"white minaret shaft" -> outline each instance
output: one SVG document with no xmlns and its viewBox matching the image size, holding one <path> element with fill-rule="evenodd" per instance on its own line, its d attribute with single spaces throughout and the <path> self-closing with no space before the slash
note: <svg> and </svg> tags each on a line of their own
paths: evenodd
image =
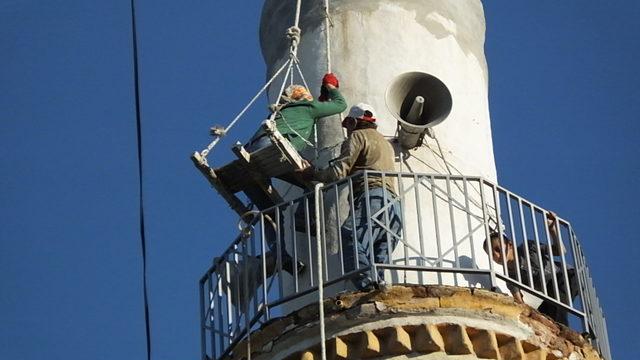
<svg viewBox="0 0 640 360">
<path fill-rule="evenodd" d="M 434 128 L 449 162 L 464 175 L 481 175 L 491 180 L 496 180 L 488 104 L 488 74 L 484 51 L 485 20 L 481 0 L 450 1 L 432 0 L 370 0 L 366 1 L 344 0 L 332 0 L 331 4 L 332 36 L 332 67 L 341 80 L 341 89 L 350 104 L 365 102 L 374 106 L 378 113 L 380 129 L 387 137 L 396 134 L 397 122 L 385 99 L 387 89 L 397 77 L 408 72 L 424 72 L 437 77 L 448 87 L 453 99 L 453 106 L 447 120 Z M 326 60 L 323 1 L 303 1 L 301 21 L 302 39 L 298 54 L 306 77 L 313 91 L 317 91 L 320 79 L 326 71 Z M 261 28 L 262 51 L 270 74 L 288 57 L 285 30 L 293 24 L 295 1 L 267 0 L 264 5 Z M 411 151 L 411 155 L 442 171 L 446 170 L 425 150 Z M 334 121 L 333 127 L 321 127 L 320 137 L 323 143 L 332 143 L 327 138 L 339 136 L 339 123 Z M 408 160 L 416 173 L 423 170 L 417 161 Z M 274 85 L 270 94 L 273 100 L 278 90 Z M 425 99 L 425 108 L 430 108 L 429 99 Z"/>
<path fill-rule="evenodd" d="M 484 53 L 485 21 L 481 0 L 359 0 L 332 0 L 331 5 L 331 57 L 333 71 L 341 80 L 341 90 L 350 105 L 362 102 L 369 103 L 376 109 L 379 129 L 395 145 L 397 156 L 396 170 L 401 172 L 479 176 L 495 182 L 496 178 L 488 103 L 488 71 Z M 452 210 L 443 200 L 440 205 L 429 195 L 417 200 L 413 195 L 403 200 L 404 226 L 403 241 L 413 248 L 440 255 L 428 257 L 443 266 L 488 267 L 488 258 L 481 259 L 485 228 L 482 219 L 479 184 L 471 184 L 464 190 L 461 182 L 420 185 L 430 191 L 432 186 L 440 189 L 440 200 L 449 196 L 460 204 L 465 204 L 465 191 L 471 199 L 470 212 L 461 205 Z M 317 93 L 321 79 L 327 68 L 325 43 L 326 42 L 324 1 L 303 1 L 300 23 L 302 34 L 298 55 L 303 71 L 312 91 Z M 265 0 L 261 25 L 261 44 L 269 75 L 273 73 L 288 57 L 288 43 L 283 34 L 293 23 L 295 1 Z M 330 146 L 343 140 L 339 120 L 334 118 L 321 121 L 318 132 L 320 147 Z M 442 282 L 463 285 L 476 281 L 468 277 L 428 278 L 403 274 L 402 282 Z M 436 125 L 431 128 L 433 138 L 426 136 L 421 142 L 424 126 L 415 133 L 410 124 L 423 124 L 430 121 Z M 329 232 L 334 233 L 340 221 L 332 225 L 330 213 L 327 222 Z M 459 260 L 476 252 L 472 263 L 459 264 Z M 409 247 L 398 245 L 393 258 L 408 256 L 399 254 Z M 421 223 L 436 219 L 441 231 Z M 407 128 L 400 129 L 401 138 L 396 139 L 400 117 Z M 270 90 L 271 101 L 276 99 L 278 88 L 274 85 Z M 408 255 L 411 262 L 420 257 Z M 475 237 L 475 242 L 469 243 L 469 237 Z M 410 188 L 412 184 L 408 182 L 403 187 Z M 484 208 L 490 217 L 490 209 Z M 406 149 L 414 145 L 418 148 Z"/>
</svg>

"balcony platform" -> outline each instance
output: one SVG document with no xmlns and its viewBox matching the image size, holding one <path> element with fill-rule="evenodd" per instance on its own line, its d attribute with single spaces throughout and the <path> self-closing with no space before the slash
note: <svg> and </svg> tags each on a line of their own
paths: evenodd
<svg viewBox="0 0 640 360">
<path fill-rule="evenodd" d="M 601 359 L 598 353 L 581 335 L 566 327 L 556 324 L 529 306 L 516 304 L 511 297 L 483 290 L 472 291 L 463 287 L 435 286 L 393 286 L 384 291 L 346 293 L 335 298 L 327 298 L 324 303 L 327 333 L 326 338 L 327 359 L 397 358 L 401 356 L 418 360 L 430 354 L 458 356 L 487 359 Z M 291 314 L 273 320 L 252 334 L 251 359 L 280 359 L 293 360 L 320 359 L 318 308 L 316 304 L 310 305 Z M 239 360 L 247 357 L 247 341 L 242 341 L 235 346 L 233 353 L 224 359 Z"/>
<path fill-rule="evenodd" d="M 202 359 L 230 359 L 240 353 L 249 332 L 283 321 L 289 315 L 317 308 L 320 282 L 331 312 L 348 303 L 358 306 L 375 297 L 372 319 L 415 308 L 420 312 L 431 305 L 443 319 L 461 303 L 479 319 L 498 316 L 502 319 L 532 319 L 560 334 L 586 334 L 588 339 L 577 340 L 571 335 L 566 339 L 575 345 L 587 341 L 600 352 L 601 359 L 611 360 L 606 323 L 582 248 L 570 223 L 559 216 L 552 226 L 547 222 L 549 211 L 481 177 L 391 172 L 366 171 L 283 202 L 257 214 L 200 280 L 201 324 L 203 343 Z M 423 335 L 447 337 L 454 333 L 461 339 L 470 338 L 469 355 L 486 358 L 488 353 L 501 354 L 510 349 L 527 358 L 544 358 L 557 349 L 547 343 L 530 341 L 525 328 L 519 333 L 481 326 L 468 319 L 456 322 L 459 326 L 452 330 L 422 328 Z M 413 343 L 418 326 L 440 323 L 433 319 L 420 324 L 379 326 L 380 332 L 355 336 L 361 339 L 378 339 L 380 346 L 407 347 L 407 338 Z M 391 244 L 391 239 L 397 239 L 397 245 L 390 246 L 391 255 L 354 268 L 346 265 L 345 258 L 357 239 L 366 248 L 375 248 L 372 242 Z M 360 199 L 369 192 L 370 176 L 394 178 L 398 188 L 396 196 L 385 195 L 387 204 L 378 211 L 371 211 Z M 346 295 L 363 275 L 382 280 L 398 293 L 375 293 Z M 515 257 L 506 261 L 491 255 L 483 243 L 495 229 L 502 229 L 499 242 L 503 248 L 510 242 Z M 282 358 L 317 359 L 317 341 L 283 346 Z M 572 332 L 531 309 L 542 308 L 541 303 L 567 316 Z M 360 351 L 352 338 L 335 333 L 329 345 L 337 351 Z M 393 230 L 385 213 L 391 203 L 400 204 L 402 231 Z M 306 264 L 306 271 L 291 274 L 283 270 L 282 257 L 286 254 Z M 306 225 L 314 224 L 320 235 L 296 226 L 297 215 L 301 208 Z M 473 340 L 477 337 L 497 341 L 497 347 L 480 349 Z M 274 271 L 268 271 L 265 253 L 280 254 Z M 514 288 L 519 290 L 528 306 L 516 304 L 509 294 Z M 536 263 L 551 267 L 552 276 L 535 271 Z M 364 193 L 354 193 L 354 183 L 365 184 Z M 368 307 L 355 309 L 350 306 L 344 312 L 352 315 Z M 394 309 L 390 314 L 380 313 L 378 301 L 387 309 Z M 321 204 L 311 213 L 309 205 L 315 201 Z M 447 297 L 434 290 L 452 289 Z M 357 225 L 350 216 L 355 213 L 360 215 Z M 338 246 L 333 253 L 331 241 Z M 403 291 L 413 295 L 402 298 Z M 317 210 L 319 217 L 311 216 Z"/>
</svg>

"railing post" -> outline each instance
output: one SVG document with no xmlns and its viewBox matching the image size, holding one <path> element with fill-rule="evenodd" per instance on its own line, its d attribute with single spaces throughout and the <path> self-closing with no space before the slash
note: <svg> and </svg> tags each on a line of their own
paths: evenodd
<svg viewBox="0 0 640 360">
<path fill-rule="evenodd" d="M 205 282 L 202 278 L 199 282 L 199 294 L 200 300 L 199 298 L 200 308 L 200 321 L 201 339 L 200 337 L 201 343 L 201 360 L 206 360 L 207 353 L 206 332 L 206 316 L 204 294 L 204 290 Z"/>
<path fill-rule="evenodd" d="M 367 240 L 369 244 L 369 259 L 370 275 L 371 279 L 375 281 L 379 281 L 377 274 L 377 268 L 374 255 L 374 247 L 372 229 L 371 209 L 370 204 L 368 176 L 368 171 L 363 171 L 363 177 L 364 199 L 366 212 L 365 217 L 367 221 L 367 227 L 366 231 L 367 235 Z M 357 257 L 354 261 L 358 261 Z M 354 246 L 358 246 L 355 243 Z"/>
<path fill-rule="evenodd" d="M 315 211 L 317 251 L 318 293 L 319 319 L 320 323 L 321 349 L 321 358 L 326 359 L 325 329 L 324 318 L 324 295 L 323 291 L 324 289 L 323 266 L 322 267 L 323 261 L 322 236 L 325 230 L 321 228 L 320 210 L 320 206 L 322 206 L 321 198 L 322 194 L 321 190 L 324 184 L 320 183 L 317 183 L 314 188 L 315 198 Z"/>
<path fill-rule="evenodd" d="M 484 225 L 485 233 L 485 242 L 486 240 L 489 248 L 484 250 L 487 254 L 490 271 L 490 281 L 491 291 L 495 291 L 497 287 L 497 282 L 496 275 L 493 263 L 490 241 L 490 234 L 488 217 L 487 210 L 487 206 L 486 197 L 484 189 L 485 187 L 485 183 L 484 179 L 480 179 L 480 192 L 482 208 L 482 213 Z"/>
</svg>

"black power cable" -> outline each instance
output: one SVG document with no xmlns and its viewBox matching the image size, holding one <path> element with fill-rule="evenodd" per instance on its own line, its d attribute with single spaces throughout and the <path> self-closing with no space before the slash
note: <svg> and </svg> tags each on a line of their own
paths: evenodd
<svg viewBox="0 0 640 360">
<path fill-rule="evenodd" d="M 151 340 L 150 327 L 149 310 L 147 288 L 146 242 L 143 203 L 143 172 L 142 149 L 141 114 L 140 107 L 139 75 L 138 66 L 138 53 L 137 34 L 135 8 L 134 0 L 131 0 L 132 41 L 133 49 L 134 81 L 137 136 L 138 169 L 139 181 L 139 207 L 140 229 L 140 234 L 142 250 L 143 270 L 144 311 L 145 315 L 146 342 L 147 360 L 151 360 Z"/>
</svg>

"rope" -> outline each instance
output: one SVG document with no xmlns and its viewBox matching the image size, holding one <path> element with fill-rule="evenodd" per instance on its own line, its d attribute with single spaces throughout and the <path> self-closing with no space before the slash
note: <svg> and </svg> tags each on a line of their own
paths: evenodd
<svg viewBox="0 0 640 360">
<path fill-rule="evenodd" d="M 141 112 L 139 82 L 138 50 L 135 8 L 134 0 L 130 0 L 131 8 L 132 35 L 134 78 L 135 102 L 137 137 L 138 176 L 139 182 L 139 207 L 140 229 L 140 235 L 142 252 L 143 272 L 143 294 L 144 304 L 145 326 L 146 342 L 147 360 L 151 360 L 151 345 L 150 322 L 147 283 L 146 243 L 143 201 L 143 174 L 142 141 Z"/>
<path fill-rule="evenodd" d="M 288 28 L 286 34 L 287 38 L 289 39 L 291 43 L 290 50 L 290 57 L 292 58 L 296 57 L 297 53 L 298 44 L 300 43 L 301 35 L 301 30 L 298 26 L 295 26 Z"/>
<path fill-rule="evenodd" d="M 219 133 L 215 134 L 215 138 L 205 149 L 201 151 L 201 154 L 206 161 L 206 157 L 219 141 L 221 137 L 225 136 L 226 134 L 253 104 L 258 98 L 271 84 L 289 64 L 291 61 L 290 59 L 284 63 L 268 81 L 249 102 L 237 115 L 226 128 L 220 130 Z"/>
<path fill-rule="evenodd" d="M 282 84 L 278 93 L 278 97 L 276 103 L 272 107 L 272 112 L 268 119 L 271 121 L 275 121 L 275 118 L 279 112 L 280 104 L 282 98 L 280 94 L 282 94 L 284 90 L 287 80 L 292 74 L 293 58 L 288 60 L 288 67 L 285 76 L 284 80 Z M 287 124 L 292 131 L 293 129 L 287 123 Z M 280 113 L 283 119 L 282 113 Z M 285 122 L 286 124 L 286 119 Z"/>
<path fill-rule="evenodd" d="M 296 10 L 295 17 L 294 25 L 297 29 L 299 26 L 300 17 L 301 9 L 301 0 L 297 0 L 296 6 Z"/>
<path fill-rule="evenodd" d="M 282 113 L 283 112 L 280 112 L 280 116 L 283 121 L 288 128 L 297 136 L 307 145 L 313 148 L 316 148 L 316 146 L 312 143 L 299 134 L 296 130 L 291 127 Z"/>
<path fill-rule="evenodd" d="M 330 28 L 333 26 L 330 16 L 329 7 L 329 0 L 325 0 L 325 4 L 324 8 L 325 12 L 325 27 L 326 35 L 325 33 L 326 41 L 326 55 L 327 69 L 327 73 L 332 73 L 331 54 Z"/>
<path fill-rule="evenodd" d="M 282 93 L 289 77 L 293 80 L 292 66 L 295 64 L 298 71 L 306 87 L 308 86 L 300 68 L 297 58 L 297 52 L 301 37 L 301 30 L 299 27 L 301 8 L 301 0 L 297 0 L 294 25 L 286 30 L 286 35 L 291 43 L 289 58 L 249 102 L 236 116 L 227 127 L 223 128 L 215 127 L 210 130 L 215 139 L 204 149 L 200 152 L 206 163 L 206 158 L 211 151 L 217 144 L 221 138 L 225 136 L 237 122 L 253 104 L 266 90 L 286 67 L 287 71 L 278 96 Z M 276 111 L 269 118 L 274 121 Z M 280 97 L 276 103 L 276 109 L 280 102 Z"/>
<path fill-rule="evenodd" d="M 299 75 L 300 76 L 304 86 L 306 87 L 304 88 L 310 89 L 310 88 L 307 83 L 302 71 L 301 70 L 299 60 L 296 58 L 294 58 L 294 63 Z M 293 78 L 293 75 L 292 76 Z"/>
<path fill-rule="evenodd" d="M 433 136 L 435 140 L 438 148 L 439 154 L 443 161 L 446 169 L 449 175 L 453 175 L 449 163 L 445 157 L 444 153 L 440 144 L 439 140 L 434 131 Z M 479 208 L 484 210 L 488 215 L 490 221 L 496 221 L 489 211 L 489 209 L 495 209 L 486 204 L 480 204 L 472 198 L 470 198 L 467 193 L 467 196 L 472 204 Z M 456 181 L 453 182 L 457 189 L 462 193 L 464 193 L 464 191 Z M 481 192 L 470 183 L 471 188 L 478 194 Z M 433 152 L 433 151 L 428 145 L 427 147 Z"/>
</svg>

